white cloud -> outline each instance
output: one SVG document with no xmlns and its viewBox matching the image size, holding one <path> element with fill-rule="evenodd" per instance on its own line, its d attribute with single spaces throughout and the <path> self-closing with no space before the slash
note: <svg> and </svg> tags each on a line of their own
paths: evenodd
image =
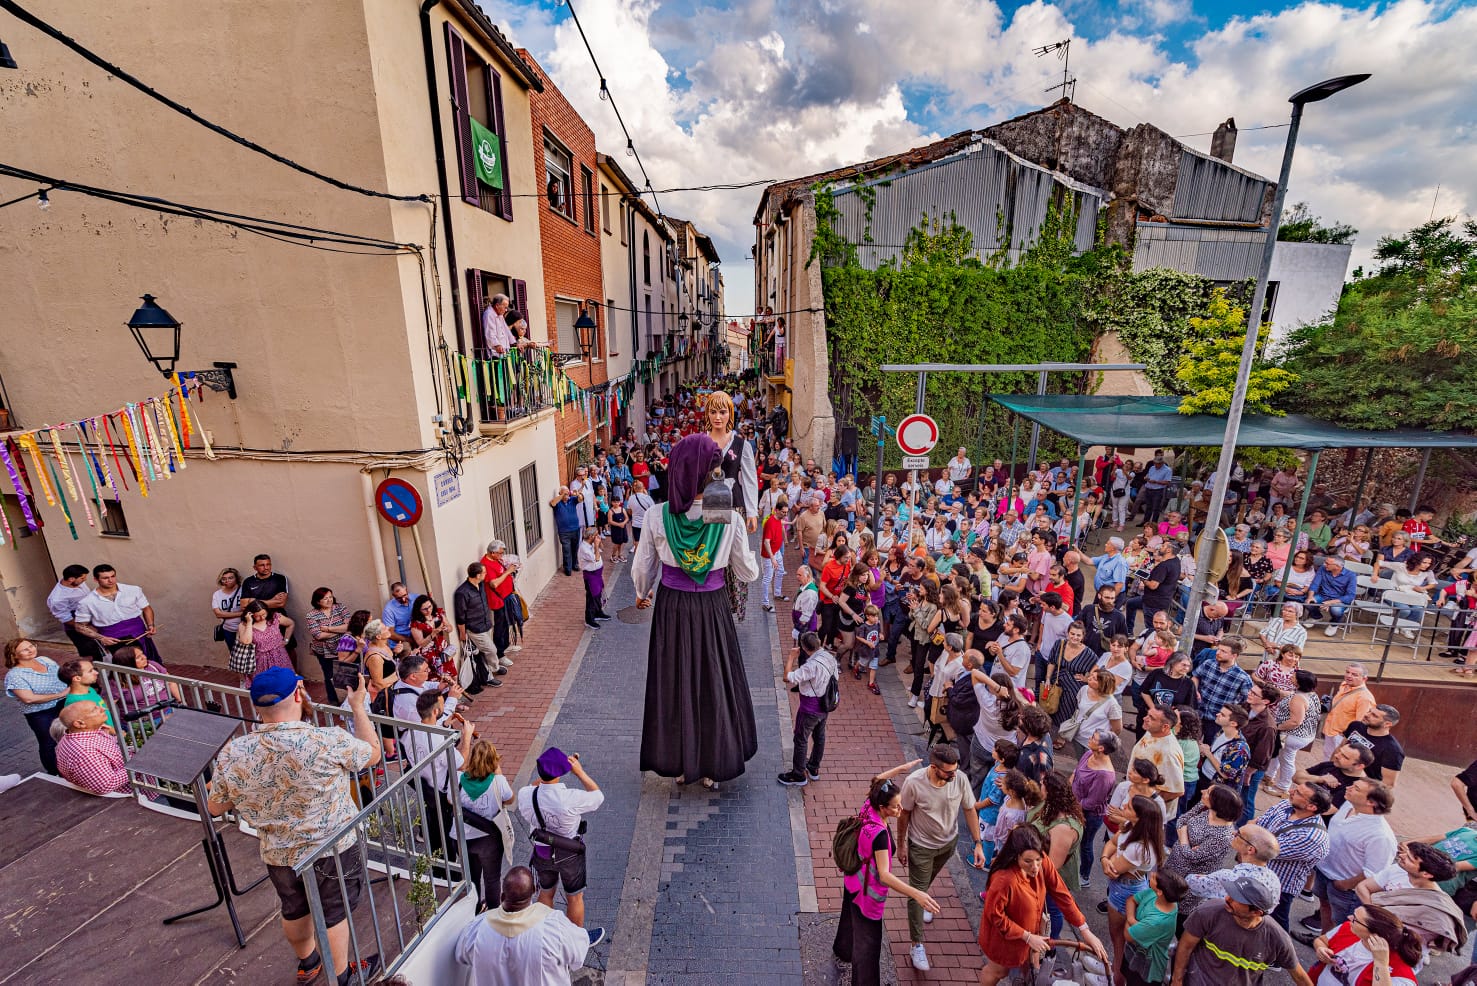
<svg viewBox="0 0 1477 986">
<path fill-rule="evenodd" d="M 1077 102 L 1125 126 L 1148 121 L 1176 135 L 1208 131 L 1228 116 L 1242 127 L 1236 163 L 1275 177 L 1286 130 L 1249 127 L 1286 122 L 1289 94 L 1317 80 L 1351 72 L 1374 72 L 1370 82 L 1307 110 L 1291 182 L 1291 199 L 1360 229 L 1354 263 L 1364 262 L 1378 237 L 1426 220 L 1436 183 L 1443 185 L 1438 215 L 1471 211 L 1477 204 L 1477 173 L 1471 166 L 1477 119 L 1469 93 L 1477 90 L 1477 68 L 1463 42 L 1477 36 L 1477 8 L 1408 0 L 1356 7 L 1314 2 L 1209 26 L 1184 49 L 1172 49 L 1160 32 L 1175 24 L 1182 40 L 1191 14 L 1187 0 L 1134 0 L 1087 39 L 1073 25 L 1094 23 L 1080 0 L 1028 3 L 1006 17 L 994 0 L 958 0 L 945 4 L 866 0 L 802 4 L 739 0 L 719 10 L 700 0 L 576 0 L 578 12 L 656 188 L 764 178 L 788 178 L 903 149 L 939 134 L 988 125 L 1051 100 L 1043 90 L 1061 81 L 1062 62 L 1032 55 L 1034 47 L 1071 37 Z M 598 79 L 572 23 L 540 6 L 500 0 L 487 4 L 490 15 L 537 56 L 594 129 L 603 150 L 625 145 L 608 104 L 597 101 Z M 664 210 L 692 219 L 715 236 L 724 257 L 729 311 L 744 312 L 752 305 L 747 257 L 758 190 L 663 195 Z M 1185 140 L 1207 148 L 1208 135 Z"/>
</svg>

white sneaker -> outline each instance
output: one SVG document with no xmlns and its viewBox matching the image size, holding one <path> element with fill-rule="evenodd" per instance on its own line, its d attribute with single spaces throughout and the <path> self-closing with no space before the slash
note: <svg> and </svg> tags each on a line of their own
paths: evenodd
<svg viewBox="0 0 1477 986">
<path fill-rule="evenodd" d="M 908 704 L 908 708 L 915 708 L 919 706 L 919 701 L 917 697 L 910 696 Z"/>
<path fill-rule="evenodd" d="M 932 912 L 925 910 L 923 913 L 923 922 L 926 924 L 931 924 L 933 920 L 934 916 Z"/>
<path fill-rule="evenodd" d="M 1331 624 L 1325 628 L 1324 633 L 1325 637 L 1332 637 L 1336 635 L 1338 626 Z"/>
<path fill-rule="evenodd" d="M 911 946 L 910 956 L 912 967 L 919 971 L 929 971 L 931 967 L 928 960 L 925 949 L 923 944 L 919 943 Z"/>
<path fill-rule="evenodd" d="M 523 649 L 522 645 L 512 645 L 506 648 L 506 653 L 512 653 L 521 651 Z"/>
<path fill-rule="evenodd" d="M 1415 639 L 1415 633 L 1411 630 L 1402 628 L 1399 632 L 1402 637 L 1406 639 Z"/>
<path fill-rule="evenodd" d="M 499 665 L 504 668 L 511 668 L 514 663 L 512 660 L 504 656 L 504 657 L 499 658 Z"/>
</svg>

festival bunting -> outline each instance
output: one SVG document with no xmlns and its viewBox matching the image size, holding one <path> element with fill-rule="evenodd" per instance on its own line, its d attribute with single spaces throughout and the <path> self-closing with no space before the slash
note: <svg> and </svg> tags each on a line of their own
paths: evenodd
<svg viewBox="0 0 1477 986">
<path fill-rule="evenodd" d="M 185 452 L 197 437 L 207 458 L 216 458 L 193 407 L 204 385 L 175 376 L 168 392 L 108 413 L 6 435 L 0 443 L 1 478 L 8 478 L 26 528 L 37 532 L 43 525 L 37 500 L 59 507 L 75 541 L 79 514 L 94 529 L 107 514 L 105 490 L 115 502 L 128 487 L 124 465 L 125 461 L 142 497 L 148 497 L 151 485 L 171 478 L 186 467 Z M 19 549 L 9 515 L 0 497 L 0 543 Z"/>
</svg>

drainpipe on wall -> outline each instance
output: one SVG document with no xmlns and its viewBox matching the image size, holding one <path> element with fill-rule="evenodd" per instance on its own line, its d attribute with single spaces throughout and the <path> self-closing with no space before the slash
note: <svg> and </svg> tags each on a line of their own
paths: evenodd
<svg viewBox="0 0 1477 986">
<path fill-rule="evenodd" d="M 389 581 L 384 554 L 384 547 L 374 493 L 375 485 L 369 472 L 362 470 L 360 474 L 363 501 L 365 505 L 372 557 L 379 595 L 378 599 L 389 599 Z"/>
<path fill-rule="evenodd" d="M 457 263 L 453 223 L 451 219 L 451 198 L 449 191 L 440 108 L 437 96 L 439 89 L 436 72 L 430 13 L 442 0 L 424 0 L 420 7 L 420 18 L 424 60 L 434 144 L 441 215 L 448 262 L 450 269 L 450 292 L 457 347 L 459 352 L 466 352 L 461 302 L 461 272 Z"/>
<path fill-rule="evenodd" d="M 632 325 L 632 344 L 633 362 L 639 362 L 643 357 L 643 349 L 641 345 L 641 311 L 638 302 L 638 291 L 635 261 L 635 221 L 635 210 L 628 205 L 626 209 L 626 232 L 629 290 Z M 642 430 L 645 431 L 647 411 L 644 399 L 644 384 L 642 384 L 643 391 L 641 403 L 642 411 Z M 632 394 L 636 392 L 633 386 Z"/>
</svg>

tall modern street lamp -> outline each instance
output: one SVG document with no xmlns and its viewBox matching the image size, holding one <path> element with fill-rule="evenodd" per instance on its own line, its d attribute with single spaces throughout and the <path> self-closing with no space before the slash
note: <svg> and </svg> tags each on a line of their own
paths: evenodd
<svg viewBox="0 0 1477 986">
<path fill-rule="evenodd" d="M 1225 432 L 1204 530 L 1198 544 L 1196 572 L 1184 617 L 1180 649 L 1193 655 L 1195 629 L 1207 585 L 1209 569 L 1215 548 L 1226 491 L 1233 466 L 1251 369 L 1254 362 L 1274 249 L 1287 190 L 1294 150 L 1305 105 L 1322 100 L 1370 79 L 1369 73 L 1332 78 L 1306 88 L 1290 97 L 1293 109 L 1264 245 L 1258 277 L 1248 317 L 1247 331 L 1226 423 Z"/>
</svg>

